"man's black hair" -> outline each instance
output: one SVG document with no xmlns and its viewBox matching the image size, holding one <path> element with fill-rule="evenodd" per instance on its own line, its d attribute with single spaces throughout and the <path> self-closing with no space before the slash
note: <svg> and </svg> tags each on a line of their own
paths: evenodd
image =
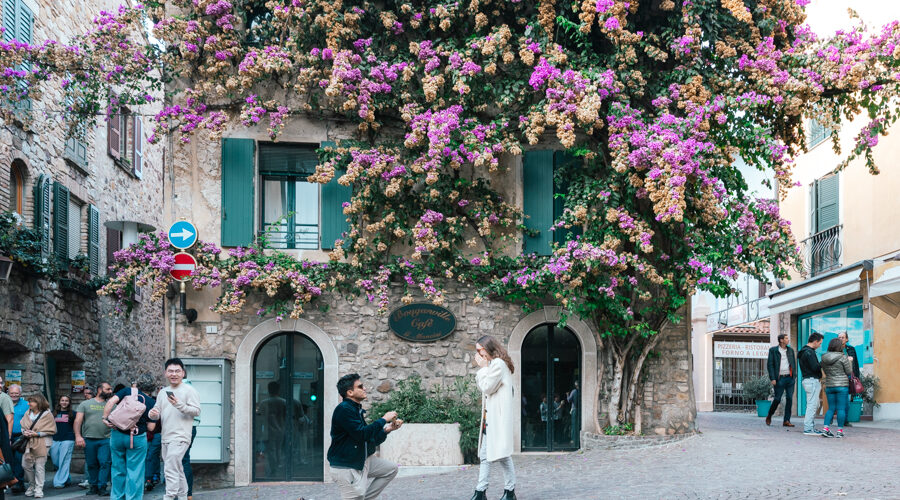
<svg viewBox="0 0 900 500">
<path fill-rule="evenodd" d="M 339 395 L 343 398 L 347 398 L 346 394 L 349 390 L 353 389 L 354 383 L 362 377 L 357 373 L 352 373 L 343 376 L 338 380 L 337 384 L 337 388 Z"/>
<path fill-rule="evenodd" d="M 271 395 L 278 395 L 280 392 L 280 384 L 276 381 L 272 381 L 267 384 L 268 392 Z"/>
<path fill-rule="evenodd" d="M 808 343 L 811 343 L 816 342 L 824 338 L 822 334 L 817 332 L 814 332 L 810 334 L 808 341 Z"/>
<path fill-rule="evenodd" d="M 783 339 L 789 336 L 785 333 L 780 333 L 777 338 L 779 342 Z"/>
<path fill-rule="evenodd" d="M 167 360 L 166 361 L 164 365 L 164 369 L 166 369 L 171 365 L 178 365 L 182 370 L 186 372 L 185 366 L 181 359 L 179 358 L 171 358 Z"/>
</svg>

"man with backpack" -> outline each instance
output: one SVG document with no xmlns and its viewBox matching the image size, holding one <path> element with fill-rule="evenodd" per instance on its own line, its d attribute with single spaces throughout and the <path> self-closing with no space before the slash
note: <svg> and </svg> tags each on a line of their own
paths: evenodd
<svg viewBox="0 0 900 500">
<path fill-rule="evenodd" d="M 139 500 L 144 497 L 144 468 L 148 444 L 146 434 L 148 427 L 151 431 L 155 424 L 149 420 L 149 413 L 156 401 L 146 393 L 152 392 L 155 384 L 151 376 L 144 374 L 129 388 L 122 389 L 109 400 L 104 408 L 103 421 L 112 430 L 110 440 L 111 462 L 111 499 Z"/>
<path fill-rule="evenodd" d="M 155 405 L 149 413 L 150 420 L 162 420 L 163 429 L 161 442 L 166 486 L 165 500 L 185 499 L 188 491 L 182 460 L 190 445 L 194 418 L 200 415 L 200 406 L 199 395 L 193 387 L 183 382 L 186 372 L 183 362 L 177 357 L 165 361 L 165 376 L 169 383 L 158 395 Z"/>
</svg>

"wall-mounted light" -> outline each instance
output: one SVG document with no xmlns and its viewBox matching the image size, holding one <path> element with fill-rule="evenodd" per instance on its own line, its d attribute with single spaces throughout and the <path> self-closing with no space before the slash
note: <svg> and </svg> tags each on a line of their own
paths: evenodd
<svg viewBox="0 0 900 500">
<path fill-rule="evenodd" d="M 11 270 L 13 265 L 13 261 L 7 257 L 0 256 L 0 281 L 8 281 Z"/>
</svg>

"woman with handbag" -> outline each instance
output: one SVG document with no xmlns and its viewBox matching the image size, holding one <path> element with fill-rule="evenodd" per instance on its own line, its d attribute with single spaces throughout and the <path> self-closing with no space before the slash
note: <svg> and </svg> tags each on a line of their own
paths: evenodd
<svg viewBox="0 0 900 500">
<path fill-rule="evenodd" d="M 822 357 L 821 366 L 825 374 L 825 391 L 828 403 L 828 409 L 824 418 L 824 424 L 822 436 L 826 438 L 844 438 L 843 428 L 845 424 L 847 414 L 849 393 L 849 381 L 848 376 L 853 374 L 851 362 L 848 356 L 843 353 L 843 342 L 838 338 L 834 338 L 829 343 L 828 350 Z M 836 412 L 837 417 L 838 429 L 836 433 L 832 433 L 829 427 Z"/>
<path fill-rule="evenodd" d="M 513 403 L 514 391 L 512 374 L 515 369 L 506 350 L 497 340 L 490 336 L 482 336 L 475 345 L 476 351 L 475 361 L 480 368 L 476 374 L 476 383 L 482 394 L 482 419 L 478 450 L 480 461 L 479 477 L 472 500 L 486 500 L 486 492 L 489 482 L 490 463 L 499 463 L 503 469 L 505 482 L 502 500 L 516 500 L 514 489 L 516 480 L 514 465 L 511 457 L 514 448 L 513 437 Z"/>
<path fill-rule="evenodd" d="M 43 489 L 45 478 L 45 467 L 50 446 L 52 445 L 52 436 L 56 434 L 57 427 L 53 416 L 49 410 L 49 403 L 42 395 L 38 394 L 28 397 L 29 409 L 21 421 L 22 435 L 28 438 L 28 442 L 23 458 L 23 466 L 28 487 L 25 495 L 43 499 Z"/>
</svg>

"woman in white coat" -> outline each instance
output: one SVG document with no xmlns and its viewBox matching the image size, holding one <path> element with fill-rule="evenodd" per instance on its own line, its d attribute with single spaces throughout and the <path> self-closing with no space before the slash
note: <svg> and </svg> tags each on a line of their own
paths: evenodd
<svg viewBox="0 0 900 500">
<path fill-rule="evenodd" d="M 476 383 L 482 394 L 482 409 L 481 432 L 479 436 L 479 451 L 480 465 L 479 478 L 472 500 L 486 500 L 486 492 L 489 482 L 490 464 L 495 462 L 501 465 L 504 473 L 504 493 L 500 500 L 515 500 L 515 470 L 511 456 L 513 452 L 513 411 L 514 391 L 512 374 L 515 369 L 506 349 L 492 336 L 483 336 L 477 341 L 475 361 L 480 368 L 476 374 Z"/>
</svg>

